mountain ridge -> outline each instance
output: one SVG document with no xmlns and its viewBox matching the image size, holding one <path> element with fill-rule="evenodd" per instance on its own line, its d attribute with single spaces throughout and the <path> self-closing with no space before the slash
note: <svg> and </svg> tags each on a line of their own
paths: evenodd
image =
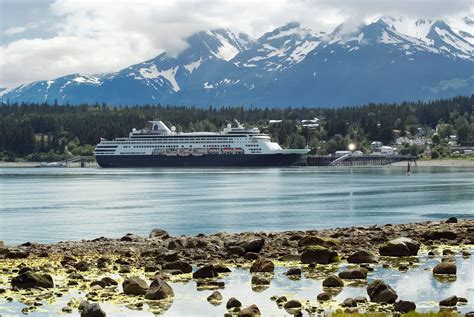
<svg viewBox="0 0 474 317">
<path fill-rule="evenodd" d="M 387 17 L 381 17 L 350 32 L 342 32 L 347 26 L 339 25 L 332 33 L 314 32 L 294 21 L 266 33 L 254 40 L 244 34 L 236 34 L 226 28 L 197 32 L 187 39 L 189 46 L 175 56 L 164 52 L 149 60 L 127 67 L 116 72 L 98 75 L 72 74 L 48 80 L 34 82 L 1 92 L 3 102 L 54 102 L 74 104 L 104 102 L 111 105 L 166 104 L 208 106 L 242 105 L 247 106 L 330 106 L 351 105 L 372 102 L 394 102 L 406 100 L 427 100 L 458 95 L 468 95 L 474 93 L 474 36 L 472 19 L 466 18 L 463 23 L 454 24 L 441 20 L 406 19 Z"/>
</svg>

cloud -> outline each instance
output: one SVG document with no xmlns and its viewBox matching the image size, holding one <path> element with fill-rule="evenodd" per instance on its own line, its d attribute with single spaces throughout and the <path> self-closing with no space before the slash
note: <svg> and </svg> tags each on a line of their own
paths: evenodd
<svg viewBox="0 0 474 317">
<path fill-rule="evenodd" d="M 256 37 L 290 21 L 296 21 L 315 30 L 331 31 L 340 23 L 346 21 L 348 26 L 357 25 L 365 19 L 378 15 L 407 15 L 421 17 L 437 18 L 472 15 L 473 5 L 471 0 L 397 0 L 272 0 L 248 1 L 222 0 L 186 1 L 104 0 L 98 1 L 88 0 L 57 0 L 51 4 L 45 4 L 49 13 L 54 17 L 43 27 L 55 31 L 53 35 L 40 38 L 28 38 L 28 27 L 21 25 L 10 27 L 0 33 L 21 35 L 22 37 L 0 46 L 0 86 L 13 87 L 19 84 L 36 80 L 47 79 L 76 72 L 91 73 L 111 72 L 156 56 L 163 51 L 175 54 L 187 46 L 185 38 L 197 31 L 213 28 L 227 28 Z"/>
<path fill-rule="evenodd" d="M 25 27 L 21 27 L 21 26 L 19 27 L 13 27 L 6 29 L 3 33 L 8 36 L 9 36 L 22 33 L 26 31 L 28 29 Z"/>
</svg>

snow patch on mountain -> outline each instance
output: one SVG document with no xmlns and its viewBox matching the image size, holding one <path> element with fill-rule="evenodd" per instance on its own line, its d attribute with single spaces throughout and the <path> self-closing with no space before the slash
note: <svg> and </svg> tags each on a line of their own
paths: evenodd
<svg viewBox="0 0 474 317">
<path fill-rule="evenodd" d="M 184 65 L 184 68 L 191 74 L 194 70 L 198 69 L 202 62 L 202 58 L 199 59 L 199 60 L 192 62 L 188 64 Z"/>
</svg>

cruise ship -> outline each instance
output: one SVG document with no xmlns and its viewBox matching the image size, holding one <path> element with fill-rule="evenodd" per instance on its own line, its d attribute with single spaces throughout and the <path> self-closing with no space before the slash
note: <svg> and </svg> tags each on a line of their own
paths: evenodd
<svg viewBox="0 0 474 317">
<path fill-rule="evenodd" d="M 269 135 L 263 133 L 257 128 L 246 128 L 236 120 L 234 126 L 230 124 L 220 132 L 197 132 L 185 133 L 177 132 L 174 126 L 170 128 L 160 120 L 148 121 L 148 127 L 139 130 L 133 129 L 127 138 L 116 138 L 112 140 L 102 139 L 95 149 L 95 157 L 99 166 L 106 168 L 111 167 L 215 167 L 280 166 L 290 166 L 310 151 L 307 149 L 282 149 L 278 143 L 272 142 Z"/>
</svg>

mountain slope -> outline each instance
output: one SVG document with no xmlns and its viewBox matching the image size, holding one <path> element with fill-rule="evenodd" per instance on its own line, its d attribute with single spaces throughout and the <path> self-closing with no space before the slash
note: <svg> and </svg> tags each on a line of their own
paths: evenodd
<svg viewBox="0 0 474 317">
<path fill-rule="evenodd" d="M 466 18 L 461 21 L 447 21 L 382 17 L 351 32 L 344 31 L 349 28 L 341 25 L 330 34 L 316 33 L 295 23 L 290 23 L 265 34 L 255 41 L 242 34 L 237 35 L 228 30 L 215 30 L 196 33 L 187 39 L 189 46 L 176 56 L 163 53 L 152 59 L 110 74 L 94 75 L 74 74 L 47 81 L 40 81 L 1 92 L 3 101 L 54 102 L 75 104 L 101 102 L 115 105 L 140 104 L 175 104 L 205 106 L 213 105 L 294 106 L 334 106 L 376 102 L 393 102 L 407 100 L 425 100 L 474 93 L 474 53 L 472 19 Z"/>
</svg>

